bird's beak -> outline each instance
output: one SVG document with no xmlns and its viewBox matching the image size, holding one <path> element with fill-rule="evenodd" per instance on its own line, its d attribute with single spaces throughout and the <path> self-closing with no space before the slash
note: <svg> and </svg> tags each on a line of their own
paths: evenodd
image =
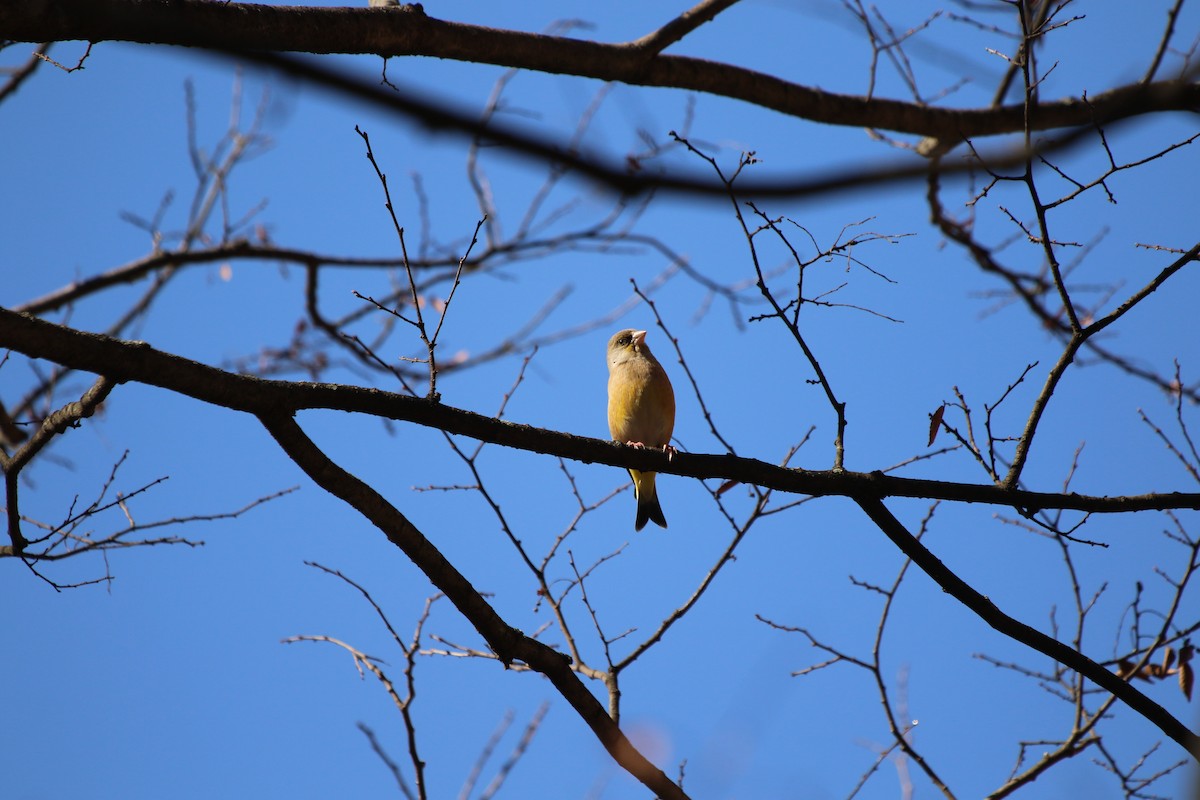
<svg viewBox="0 0 1200 800">
<path fill-rule="evenodd" d="M 647 334 L 646 330 L 632 332 L 632 343 L 635 348 L 640 348 L 643 344 L 645 338 Z"/>
</svg>

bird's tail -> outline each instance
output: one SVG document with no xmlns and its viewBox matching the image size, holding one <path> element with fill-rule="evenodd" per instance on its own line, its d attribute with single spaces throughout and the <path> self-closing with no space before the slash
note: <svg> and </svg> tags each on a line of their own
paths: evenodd
<svg viewBox="0 0 1200 800">
<path fill-rule="evenodd" d="M 656 473 L 629 470 L 633 481 L 637 503 L 635 530 L 639 531 L 643 529 L 649 520 L 664 528 L 668 526 L 657 496 L 656 487 Z"/>
</svg>

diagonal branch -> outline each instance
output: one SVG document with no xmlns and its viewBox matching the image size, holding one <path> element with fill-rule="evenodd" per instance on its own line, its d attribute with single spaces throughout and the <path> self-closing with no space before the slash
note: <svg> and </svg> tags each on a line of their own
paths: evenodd
<svg viewBox="0 0 1200 800">
<path fill-rule="evenodd" d="M 671 45 L 681 40 L 697 28 L 716 17 L 719 13 L 736 4 L 739 0 L 703 0 L 660 28 L 632 42 L 627 46 L 642 53 L 645 58 L 656 56 Z"/>
<path fill-rule="evenodd" d="M 878 497 L 863 495 L 854 497 L 855 501 L 888 538 L 946 592 L 964 605 L 995 630 L 1033 649 L 1078 672 L 1119 699 L 1178 743 L 1196 760 L 1200 762 L 1200 738 L 1165 709 L 1124 680 L 1073 648 L 1005 614 L 995 604 L 964 581 L 913 536 L 886 507 Z"/>
<path fill-rule="evenodd" d="M 1015 488 L 1028 457 L 1031 444 L 1041 418 L 1063 375 L 1074 360 L 1080 348 L 1095 335 L 1116 321 L 1163 285 L 1165 281 L 1191 262 L 1200 260 L 1200 243 L 1198 243 L 1166 267 L 1156 276 L 1107 315 L 1084 328 L 1079 327 L 1078 320 L 1072 323 L 1070 338 L 1059 359 L 1048 374 L 1042 389 L 1035 401 L 1024 430 L 1018 443 L 1012 464 L 1004 482 L 1009 488 Z M 1056 283 L 1062 288 L 1061 278 L 1056 276 Z"/>
<path fill-rule="evenodd" d="M 660 797 L 686 800 L 687 795 L 638 751 L 570 667 L 569 658 L 508 625 L 474 587 L 406 517 L 370 486 L 336 464 L 310 440 L 292 417 L 285 412 L 275 411 L 259 413 L 259 420 L 287 455 L 321 488 L 347 503 L 373 524 L 422 571 L 468 620 L 505 665 L 519 661 L 547 677 L 593 732 L 616 762 Z"/>
<path fill-rule="evenodd" d="M 18 498 L 18 484 L 20 472 L 54 437 L 79 424 L 81 420 L 92 416 L 115 386 L 115 382 L 103 374 L 78 401 L 71 402 L 45 418 L 39 428 L 27 442 L 11 457 L 7 456 L 0 449 L 0 470 L 4 474 L 8 531 L 14 552 L 21 553 L 27 542 L 20 529 L 20 516 Z"/>
</svg>

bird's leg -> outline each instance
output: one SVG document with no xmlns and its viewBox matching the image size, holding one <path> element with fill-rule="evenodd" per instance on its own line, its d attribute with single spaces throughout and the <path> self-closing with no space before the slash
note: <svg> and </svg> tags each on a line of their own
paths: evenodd
<svg viewBox="0 0 1200 800">
<path fill-rule="evenodd" d="M 667 456 L 669 462 L 674 458 L 677 453 L 676 449 L 669 443 L 668 443 L 663 446 L 663 451 Z"/>
</svg>

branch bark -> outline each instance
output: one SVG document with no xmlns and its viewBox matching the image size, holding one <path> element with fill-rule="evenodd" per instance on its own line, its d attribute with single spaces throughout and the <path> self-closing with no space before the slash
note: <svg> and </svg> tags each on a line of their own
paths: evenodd
<svg viewBox="0 0 1200 800">
<path fill-rule="evenodd" d="M 995 630 L 1049 657 L 1080 674 L 1109 692 L 1157 727 L 1179 744 L 1196 760 L 1200 762 L 1200 738 L 1165 709 L 1124 680 L 1073 648 L 1005 614 L 985 596 L 974 589 L 938 559 L 905 528 L 878 498 L 865 496 L 853 498 L 876 526 L 945 591 L 964 605 Z"/>
<path fill-rule="evenodd" d="M 674 88 L 732 98 L 798 118 L 828 124 L 889 130 L 950 141 L 1024 131 L 1027 123 L 1023 104 L 967 109 L 950 109 L 882 98 L 846 95 L 816 89 L 738 66 L 696 58 L 659 54 L 647 60 L 645 37 L 631 43 L 605 43 L 485 27 L 441 20 L 426 15 L 418 4 L 384 12 L 365 8 L 318 8 L 181 0 L 59 0 L 0 4 L 0 30 L 12 41 L 110 40 L 195 47 L 224 51 L 263 51 L 324 54 L 345 53 L 431 57 L 648 86 Z M 1039 103 L 1027 120 L 1032 131 L 1091 125 L 1149 112 L 1194 111 L 1200 107 L 1200 85 L 1181 80 L 1137 83 L 1082 97 Z"/>
<path fill-rule="evenodd" d="M 1009 506 L 1023 513 L 1052 509 L 1114 513 L 1171 509 L 1200 509 L 1200 492 L 1175 492 L 1107 497 L 1075 493 L 1031 492 L 976 483 L 928 480 L 843 470 L 809 470 L 780 467 L 750 458 L 679 453 L 669 460 L 664 453 L 507 421 L 415 397 L 356 386 L 266 379 L 231 373 L 155 349 L 145 342 L 131 342 L 76 330 L 0 307 L 0 347 L 82 371 L 102 374 L 119 383 L 134 381 L 253 415 L 294 414 L 306 409 L 328 409 L 364 414 L 431 427 L 494 444 L 580 461 L 705 479 L 735 481 L 795 494 L 922 498 Z"/>
<path fill-rule="evenodd" d="M 287 455 L 320 487 L 350 505 L 374 525 L 421 570 L 467 619 L 506 666 L 518 660 L 548 678 L 594 733 L 616 762 L 660 797 L 685 800 L 688 796 L 638 751 L 570 667 L 570 658 L 508 625 L 473 586 L 407 518 L 371 487 L 333 462 L 311 440 L 287 412 L 260 413 L 259 420 Z"/>
<path fill-rule="evenodd" d="M 697 478 L 736 481 L 790 493 L 823 496 L 912 497 L 1009 506 L 1025 514 L 1049 508 L 1109 513 L 1172 509 L 1200 509 L 1200 493 L 1176 492 L 1119 496 L 1027 491 L 989 485 L 930 480 L 842 470 L 815 471 L 782 467 L 758 460 L 730 455 L 677 454 L 671 459 L 664 453 L 502 420 L 421 398 L 341 384 L 270 380 L 232 373 L 155 349 L 147 343 L 125 341 L 75 330 L 0 307 L 0 346 L 73 369 L 105 375 L 115 382 L 131 381 L 166 389 L 204 402 L 256 415 L 291 414 L 307 409 L 339 410 L 418 424 L 483 441 L 579 461 Z"/>
</svg>

